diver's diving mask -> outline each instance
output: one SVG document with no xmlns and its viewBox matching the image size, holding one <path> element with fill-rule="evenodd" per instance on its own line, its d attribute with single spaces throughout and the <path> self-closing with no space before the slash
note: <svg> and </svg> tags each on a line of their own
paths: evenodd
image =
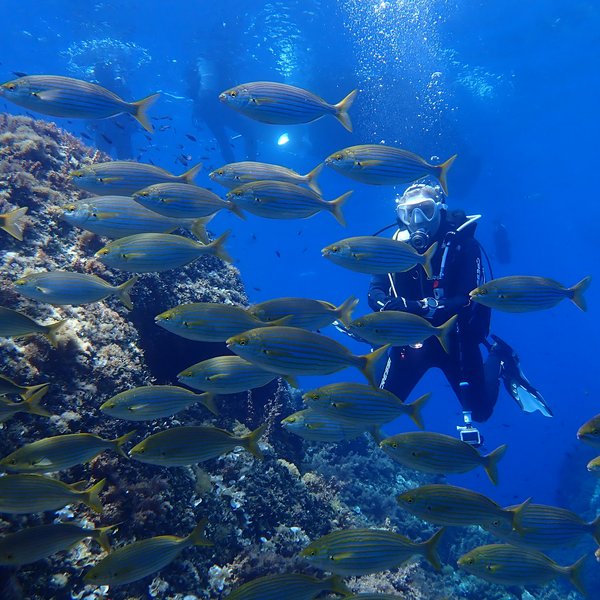
<svg viewBox="0 0 600 600">
<path fill-rule="evenodd" d="M 410 235 L 410 242 L 416 250 L 422 251 L 430 245 L 431 241 L 439 229 L 441 221 L 441 208 L 445 205 L 433 198 L 422 194 L 418 192 L 414 194 L 409 194 L 405 193 L 397 202 L 396 210 L 399 221 L 405 226 Z"/>
</svg>

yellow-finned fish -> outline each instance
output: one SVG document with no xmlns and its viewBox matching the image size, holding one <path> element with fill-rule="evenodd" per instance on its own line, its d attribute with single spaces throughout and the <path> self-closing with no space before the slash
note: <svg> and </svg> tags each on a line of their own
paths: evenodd
<svg viewBox="0 0 600 600">
<path fill-rule="evenodd" d="M 53 347 L 58 346 L 57 333 L 65 324 L 66 320 L 57 321 L 48 325 L 42 325 L 25 315 L 17 311 L 4 307 L 0 307 L 0 337 L 24 337 L 36 334 L 40 334 L 46 337 Z"/>
<path fill-rule="evenodd" d="M 222 92 L 219 96 L 219 100 L 238 112 L 260 122 L 272 124 L 296 124 L 312 122 L 326 115 L 331 114 L 337 118 L 347 131 L 352 131 L 352 125 L 348 112 L 357 94 L 357 89 L 351 92 L 337 104 L 330 104 L 318 96 L 304 89 L 290 85 L 276 82 L 259 81 L 239 85 Z"/>
<path fill-rule="evenodd" d="M 248 313 L 265 322 L 273 322 L 289 315 L 290 319 L 286 324 L 291 327 L 298 327 L 310 330 L 318 330 L 330 324 L 337 319 L 348 326 L 352 318 L 352 313 L 359 301 L 356 297 L 351 296 L 337 307 L 329 302 L 305 298 L 289 297 L 276 298 L 252 305 L 247 309 Z"/>
<path fill-rule="evenodd" d="M 593 459 L 587 464 L 587 470 L 593 474 L 600 477 L 600 456 Z"/>
<path fill-rule="evenodd" d="M 600 448 L 600 414 L 593 417 L 580 427 L 577 433 L 577 438 L 581 441 L 594 447 Z"/>
<path fill-rule="evenodd" d="M 456 331 L 457 314 L 453 316 L 440 326 L 434 326 L 426 319 L 417 315 L 401 311 L 386 310 L 379 312 L 374 312 L 358 318 L 348 324 L 348 329 L 360 337 L 375 345 L 391 344 L 393 346 L 403 346 L 420 343 L 432 336 L 436 336 L 442 347 L 447 354 L 450 350 L 450 335 Z"/>
<path fill-rule="evenodd" d="M 97 276 L 90 274 L 56 270 L 56 271 L 33 273 L 18 279 L 14 284 L 19 293 L 28 298 L 55 305 L 72 305 L 76 306 L 101 301 L 112 295 L 116 295 L 125 307 L 131 310 L 133 306 L 129 293 L 139 278 L 134 277 L 120 285 L 114 286 Z"/>
<path fill-rule="evenodd" d="M 9 212 L 0 214 L 0 229 L 2 229 L 14 238 L 22 242 L 23 237 L 24 218 L 28 210 L 28 207 L 24 207 L 20 208 L 17 208 Z"/>
<path fill-rule="evenodd" d="M 571 566 L 561 566 L 545 555 L 538 551 L 521 548 L 507 544 L 492 544 L 478 547 L 458 558 L 458 566 L 471 574 L 493 583 L 514 586 L 537 585 L 545 585 L 560 576 L 567 577 L 572 585 L 585 596 L 587 595 L 582 579 L 583 568 L 587 557 L 584 556 Z"/>
<path fill-rule="evenodd" d="M 227 231 L 209 244 L 204 244 L 179 235 L 155 233 L 143 233 L 114 240 L 94 254 L 100 261 L 110 267 L 126 271 L 142 273 L 160 272 L 184 266 L 205 255 L 214 255 L 226 262 L 233 262 L 224 247 L 224 243 L 231 233 Z"/>
<path fill-rule="evenodd" d="M 127 458 L 127 456 L 121 447 L 134 436 L 136 432 L 132 431 L 114 440 L 106 440 L 94 434 L 87 433 L 67 434 L 49 437 L 27 444 L 0 460 L 0 468 L 10 472 L 50 473 L 88 462 L 105 450 L 112 449 Z"/>
<path fill-rule="evenodd" d="M 444 531 L 443 527 L 426 542 L 416 543 L 402 535 L 386 530 L 364 529 L 351 529 L 336 531 L 319 538 L 301 551 L 300 556 L 306 559 L 312 565 L 320 569 L 345 576 L 359 576 L 397 568 L 415 556 L 422 556 L 437 570 L 441 570 L 441 562 L 436 548 Z"/>
<path fill-rule="evenodd" d="M 292 414 L 282 420 L 281 425 L 288 431 L 308 441 L 331 442 L 336 442 L 354 439 L 366 431 L 366 425 L 359 424 L 340 421 L 319 413 L 311 409 L 306 409 Z"/>
<path fill-rule="evenodd" d="M 214 394 L 210 393 L 197 394 L 184 388 L 166 385 L 154 385 L 134 388 L 120 393 L 105 401 L 100 407 L 101 411 L 113 417 L 131 421 L 139 421 L 152 420 L 173 415 L 195 403 L 199 402 L 216 415 L 218 411 L 214 402 Z"/>
<path fill-rule="evenodd" d="M 376 236 L 359 236 L 341 240 L 322 249 L 322 255 L 333 263 L 353 271 L 369 274 L 384 274 L 408 271 L 418 264 L 422 265 L 428 279 L 433 276 L 431 261 L 437 249 L 437 241 L 423 254 L 419 254 L 411 245 L 399 240 L 395 240 Z"/>
<path fill-rule="evenodd" d="M 591 283 L 591 276 L 586 277 L 571 287 L 566 288 L 556 281 L 546 278 L 534 276 L 508 276 L 492 280 L 469 292 L 471 300 L 488 307 L 507 312 L 526 312 L 549 309 L 555 306 L 564 299 L 568 298 L 579 308 L 583 311 L 587 310 L 585 299 L 583 295 Z"/>
<path fill-rule="evenodd" d="M 192 546 L 212 546 L 213 544 L 203 534 L 208 519 L 202 519 L 191 533 L 185 537 L 166 535 L 140 540 L 114 550 L 87 572 L 84 578 L 88 584 L 117 586 L 139 580 L 162 569 L 169 564 L 186 548 Z"/>
<path fill-rule="evenodd" d="M 341 174 L 360 182 L 373 185 L 395 185 L 409 183 L 429 175 L 436 177 L 440 182 L 445 194 L 448 195 L 447 178 L 447 173 L 457 156 L 456 154 L 441 164 L 435 165 L 430 164 L 421 157 L 411 152 L 399 148 L 387 146 L 380 144 L 369 144 L 349 147 L 335 152 L 325 159 L 325 164 Z"/>
<path fill-rule="evenodd" d="M 3 536 L 0 540 L 0 565 L 18 566 L 32 563 L 41 560 L 61 551 L 67 550 L 84 539 L 90 538 L 96 541 L 106 551 L 110 551 L 110 544 L 107 533 L 117 525 L 93 529 L 82 528 L 72 524 L 63 523 L 31 527 Z"/>
<path fill-rule="evenodd" d="M 339 576 L 333 576 L 322 579 L 307 575 L 296 573 L 269 575 L 257 578 L 244 584 L 227 596 L 227 600 L 312 600 L 322 592 L 330 592 L 345 596 L 350 595 L 350 591 Z"/>
<path fill-rule="evenodd" d="M 103 119 L 123 113 L 131 114 L 147 131 L 152 133 L 153 129 L 147 115 L 147 111 L 161 95 L 154 94 L 135 102 L 127 102 L 114 93 L 97 84 L 63 76 L 45 75 L 32 75 L 18 78 L 0 85 L 0 96 L 24 108 L 47 115 L 66 118 L 93 119 Z"/>
<path fill-rule="evenodd" d="M 229 189 L 233 189 L 248 182 L 269 180 L 274 181 L 282 181 L 297 184 L 305 184 L 317 194 L 321 196 L 321 191 L 317 182 L 317 178 L 325 165 L 321 163 L 304 176 L 291 169 L 277 165 L 258 162 L 244 161 L 225 165 L 212 171 L 209 176 L 213 181 Z"/>
<path fill-rule="evenodd" d="M 355 367 L 361 371 L 371 385 L 375 386 L 375 369 L 378 361 L 387 351 L 390 346 L 384 346 L 371 353 L 363 355 L 353 355 L 347 348 L 336 341 L 323 335 L 298 328 L 283 326 L 276 326 L 253 329 L 227 339 L 227 347 L 234 353 L 266 370 L 283 375 L 317 375 L 330 374 L 351 366 Z"/>
<path fill-rule="evenodd" d="M 264 424 L 249 434 L 239 437 L 227 431 L 215 427 L 191 426 L 174 427 L 149 436 L 131 449 L 130 454 L 131 458 L 146 463 L 163 466 L 189 466 L 221 455 L 230 452 L 239 445 L 261 460 L 263 456 L 258 444 L 260 438 L 265 432 L 268 425 Z"/>
<path fill-rule="evenodd" d="M 0 423 L 6 421 L 19 412 L 47 417 L 53 416 L 51 413 L 39 405 L 40 401 L 44 397 L 48 390 L 48 385 L 39 389 L 20 402 L 13 402 L 3 396 L 0 396 Z"/>
<path fill-rule="evenodd" d="M 101 513 L 103 509 L 99 494 L 103 489 L 106 483 L 106 478 L 86 489 L 81 488 L 87 483 L 83 481 L 72 484 L 67 484 L 57 479 L 36 474 L 16 474 L 0 476 L 0 512 L 14 514 L 25 514 L 46 511 L 57 510 L 69 504 L 83 503 L 96 512 Z"/>
<path fill-rule="evenodd" d="M 49 383 L 45 383 L 29 386 L 22 386 L 5 376 L 0 375 L 0 396 L 9 395 L 19 395 L 24 400 L 31 396 L 32 394 L 41 389 L 50 385 Z"/>
<path fill-rule="evenodd" d="M 399 434 L 386 438 L 380 442 L 380 446 L 388 455 L 401 464 L 424 472 L 440 474 L 464 473 L 480 466 L 484 469 L 493 483 L 497 485 L 498 479 L 497 464 L 507 449 L 507 445 L 502 445 L 488 455 L 482 455 L 471 445 L 448 435 L 432 432 L 410 432 Z"/>
</svg>

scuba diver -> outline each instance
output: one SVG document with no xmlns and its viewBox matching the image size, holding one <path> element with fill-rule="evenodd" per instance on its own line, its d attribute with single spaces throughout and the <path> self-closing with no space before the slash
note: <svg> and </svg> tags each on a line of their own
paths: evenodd
<svg viewBox="0 0 600 600">
<path fill-rule="evenodd" d="M 446 353 L 435 337 L 430 337 L 421 344 L 391 348 L 379 387 L 391 391 L 404 401 L 424 374 L 433 366 L 441 369 L 462 404 L 464 424 L 457 427 L 462 440 L 477 446 L 482 442 L 479 432 L 473 425 L 473 421 L 484 422 L 490 417 L 496 403 L 501 379 L 509 393 L 525 412 L 541 411 L 546 417 L 553 414 L 541 395 L 528 381 L 519 367 L 519 358 L 508 344 L 493 334 L 488 342 L 491 309 L 470 301 L 469 292 L 485 282 L 485 271 L 482 259 L 482 248 L 474 236 L 477 221 L 482 215 L 468 216 L 461 210 L 449 211 L 444 193 L 436 181 L 412 184 L 397 201 L 396 211 L 399 228 L 392 238 L 410 243 L 419 253 L 424 253 L 436 240 L 439 245 L 432 259 L 433 277 L 429 280 L 421 267 L 417 266 L 406 272 L 373 276 L 368 293 L 369 306 L 375 311 L 395 310 L 408 312 L 424 317 L 437 327 L 457 313 L 458 318 L 450 340 L 450 352 Z M 484 363 L 480 345 L 487 347 L 488 355 Z"/>
</svg>

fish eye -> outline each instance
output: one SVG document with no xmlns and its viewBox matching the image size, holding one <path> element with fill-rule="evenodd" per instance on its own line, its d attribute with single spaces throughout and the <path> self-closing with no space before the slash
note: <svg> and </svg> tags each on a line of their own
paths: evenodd
<svg viewBox="0 0 600 600">
<path fill-rule="evenodd" d="M 343 158 L 343 154 L 339 153 L 334 155 L 334 160 L 339 161 L 341 161 Z"/>
<path fill-rule="evenodd" d="M 91 215 L 91 217 L 96 218 L 97 218 L 98 215 L 97 212 L 92 212 Z"/>
<path fill-rule="evenodd" d="M 330 248 L 331 252 L 337 253 L 340 249 L 340 247 L 335 245 Z"/>
<path fill-rule="evenodd" d="M 398 446 L 399 445 L 395 442 L 394 442 L 390 444 L 393 448 L 397 448 Z"/>
<path fill-rule="evenodd" d="M 122 259 L 127 260 L 127 254 L 123 253 L 120 255 Z"/>
<path fill-rule="evenodd" d="M 246 338 L 241 338 L 238 340 L 238 344 L 241 346 L 243 346 L 247 345 L 248 341 Z"/>
<path fill-rule="evenodd" d="M 218 171 L 217 169 L 217 174 L 222 176 L 223 174 L 224 176 L 224 171 L 223 169 L 219 169 Z"/>
<path fill-rule="evenodd" d="M 486 567 L 487 570 L 490 571 L 492 570 L 492 566 L 491 564 L 487 564 Z"/>
<path fill-rule="evenodd" d="M 238 94 L 239 93 L 235 90 L 231 90 L 229 93 L 230 97 L 235 98 Z"/>
<path fill-rule="evenodd" d="M 16 459 L 14 458 L 12 458 L 9 462 L 9 464 L 14 465 L 18 464 L 17 463 Z"/>
<path fill-rule="evenodd" d="M 407 496 L 406 501 L 408 504 L 412 504 L 414 500 L 413 499 L 412 497 L 408 497 Z"/>
<path fill-rule="evenodd" d="M 183 322 L 182 320 L 182 325 L 187 328 L 188 326 L 189 328 L 189 322 L 184 320 Z"/>
<path fill-rule="evenodd" d="M 411 454 L 413 457 L 417 457 L 418 455 L 418 453 L 417 452 L 413 450 L 411 453 Z"/>
</svg>

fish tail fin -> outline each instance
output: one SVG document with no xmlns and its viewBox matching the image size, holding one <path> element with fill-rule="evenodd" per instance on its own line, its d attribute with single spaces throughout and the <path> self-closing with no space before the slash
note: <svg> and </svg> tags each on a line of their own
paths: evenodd
<svg viewBox="0 0 600 600">
<path fill-rule="evenodd" d="M 21 207 L 13 210 L 0 216 L 3 217 L 0 227 L 17 240 L 22 241 L 23 239 L 23 228 L 24 224 L 23 219 L 28 210 L 28 207 Z"/>
<path fill-rule="evenodd" d="M 48 417 L 52 417 L 52 414 L 38 404 L 45 395 L 50 387 L 47 384 L 46 386 L 38 390 L 26 398 L 23 403 L 26 404 L 26 412 L 32 414 Z"/>
<path fill-rule="evenodd" d="M 230 236 L 231 232 L 230 230 L 224 233 L 212 242 L 207 244 L 207 248 L 211 248 L 211 253 L 213 254 L 225 262 L 234 263 L 232 258 L 225 249 L 224 244 L 227 239 Z"/>
<path fill-rule="evenodd" d="M 443 324 L 435 328 L 437 332 L 436 335 L 442 347 L 447 354 L 451 353 L 450 352 L 449 341 L 449 337 L 451 333 L 455 330 L 455 325 L 458 315 L 454 315 Z"/>
<path fill-rule="evenodd" d="M 423 407 L 427 402 L 431 396 L 431 391 L 421 396 L 409 405 L 406 405 L 409 410 L 409 416 L 417 426 L 422 430 L 425 428 L 421 413 Z"/>
<path fill-rule="evenodd" d="M 138 430 L 133 430 L 111 441 L 115 444 L 115 450 L 122 456 L 126 458 L 130 458 L 125 452 L 122 447 L 126 443 L 134 436 L 135 436 Z"/>
<path fill-rule="evenodd" d="M 375 381 L 376 366 L 380 358 L 385 355 L 390 347 L 390 343 L 385 345 L 370 353 L 365 355 L 359 356 L 361 360 L 362 366 L 359 367 L 371 386 L 377 388 L 378 386 Z"/>
<path fill-rule="evenodd" d="M 202 163 L 198 163 L 180 176 L 179 177 L 183 183 L 194 184 L 194 180 L 202 168 Z"/>
<path fill-rule="evenodd" d="M 208 523 L 208 519 L 203 517 L 198 523 L 194 529 L 184 540 L 187 544 L 191 545 L 200 546 L 212 546 L 214 543 L 204 536 L 204 530 Z"/>
<path fill-rule="evenodd" d="M 132 288 L 138 280 L 139 276 L 135 276 L 130 279 L 117 287 L 117 295 L 122 304 L 128 309 L 131 310 L 133 309 L 132 301 L 129 294 Z"/>
<path fill-rule="evenodd" d="M 98 482 L 88 489 L 81 492 L 82 496 L 82 500 L 87 506 L 93 510 L 98 513 L 103 513 L 103 506 L 101 502 L 99 494 L 105 486 L 107 481 L 105 478 Z"/>
<path fill-rule="evenodd" d="M 328 577 L 323 580 L 323 584 L 327 585 L 327 590 L 332 592 L 344 596 L 348 596 L 353 594 L 346 585 L 343 580 L 341 576 L 337 575 L 333 575 Z"/>
<path fill-rule="evenodd" d="M 216 416 L 220 413 L 219 412 L 215 402 L 215 394 L 211 392 L 204 392 L 201 394 L 199 394 L 199 401 L 212 413 Z"/>
<path fill-rule="evenodd" d="M 450 158 L 440 165 L 435 168 L 438 170 L 438 178 L 441 186 L 445 194 L 448 195 L 447 176 L 448 171 L 458 156 L 458 154 L 454 154 Z"/>
<path fill-rule="evenodd" d="M 599 515 L 591 522 L 590 523 L 591 533 L 597 543 L 600 544 L 600 515 Z"/>
<path fill-rule="evenodd" d="M 441 528 L 428 540 L 422 543 L 424 552 L 423 553 L 424 558 L 433 566 L 436 571 L 441 571 L 441 561 L 438 552 L 438 546 L 442 536 L 445 532 L 445 528 Z"/>
<path fill-rule="evenodd" d="M 355 89 L 348 94 L 345 98 L 338 103 L 334 105 L 336 117 L 347 131 L 352 132 L 352 123 L 348 111 L 353 103 L 359 90 Z"/>
<path fill-rule="evenodd" d="M 571 299 L 574 304 L 583 311 L 587 311 L 587 305 L 583 294 L 588 288 L 591 283 L 592 278 L 591 276 L 587 276 L 579 282 L 567 290 L 572 293 Z"/>
<path fill-rule="evenodd" d="M 354 295 L 352 295 L 344 301 L 340 306 L 335 309 L 335 313 L 338 318 L 347 328 L 352 319 L 352 313 L 357 305 L 359 301 Z"/>
<path fill-rule="evenodd" d="M 304 183 L 306 183 L 310 189 L 319 195 L 321 195 L 321 190 L 319 185 L 317 181 L 317 178 L 320 174 L 324 166 L 324 163 L 320 163 L 308 173 L 303 177 Z"/>
<path fill-rule="evenodd" d="M 427 277 L 429 279 L 433 278 L 433 273 L 432 266 L 431 262 L 436 251 L 438 246 L 438 242 L 434 242 L 428 250 L 422 255 L 424 259 L 423 267 Z"/>
<path fill-rule="evenodd" d="M 51 324 L 47 326 L 47 330 L 45 334 L 47 338 L 53 347 L 57 347 L 58 345 L 57 332 L 64 326 L 68 319 L 64 319 Z"/>
<path fill-rule="evenodd" d="M 138 101 L 131 103 L 134 109 L 133 113 L 132 113 L 135 118 L 147 132 L 153 133 L 153 129 L 147 114 L 148 109 L 157 101 L 160 96 L 160 92 L 146 97 Z"/>
<path fill-rule="evenodd" d="M 498 463 L 505 453 L 507 448 L 507 444 L 503 444 L 496 449 L 494 451 L 483 457 L 484 461 L 484 468 L 489 477 L 492 482 L 496 485 L 498 484 Z"/>
<path fill-rule="evenodd" d="M 243 442 L 246 449 L 258 459 L 263 459 L 264 456 L 258 445 L 258 442 L 267 429 L 267 423 L 265 423 L 247 435 L 242 437 Z"/>
<path fill-rule="evenodd" d="M 108 534 L 114 529 L 118 527 L 119 524 L 109 525 L 111 526 L 102 527 L 92 530 L 93 534 L 92 536 L 98 543 L 104 551 L 109 552 L 111 551 L 111 547 L 110 540 Z"/>
<path fill-rule="evenodd" d="M 523 517 L 523 513 L 530 504 L 533 499 L 530 497 L 516 507 L 511 510 L 513 516 L 512 521 L 513 529 L 522 535 L 528 531 L 528 529 L 524 528 L 522 523 Z"/>
<path fill-rule="evenodd" d="M 229 201 L 227 201 L 227 207 L 230 211 L 243 220 L 246 220 L 246 217 L 241 208 L 233 202 Z"/>
<path fill-rule="evenodd" d="M 346 226 L 346 221 L 344 216 L 342 212 L 342 207 L 353 191 L 350 191 L 343 194 L 334 200 L 328 203 L 330 208 L 331 212 L 340 225 Z"/>
<path fill-rule="evenodd" d="M 584 585 L 583 578 L 583 571 L 587 557 L 587 555 L 584 555 L 572 565 L 566 568 L 566 574 L 570 582 L 583 596 L 587 596 L 587 591 Z"/>
<path fill-rule="evenodd" d="M 20 394 L 23 400 L 27 400 L 29 398 L 36 392 L 41 389 L 45 387 L 49 387 L 50 384 L 47 382 L 45 383 L 44 383 L 26 387 L 24 392 Z"/>
<path fill-rule="evenodd" d="M 212 215 L 208 217 L 200 217 L 194 220 L 189 229 L 194 236 L 203 243 L 207 245 L 210 243 L 210 240 L 207 233 L 206 228 L 207 223 L 212 219 Z"/>
</svg>

